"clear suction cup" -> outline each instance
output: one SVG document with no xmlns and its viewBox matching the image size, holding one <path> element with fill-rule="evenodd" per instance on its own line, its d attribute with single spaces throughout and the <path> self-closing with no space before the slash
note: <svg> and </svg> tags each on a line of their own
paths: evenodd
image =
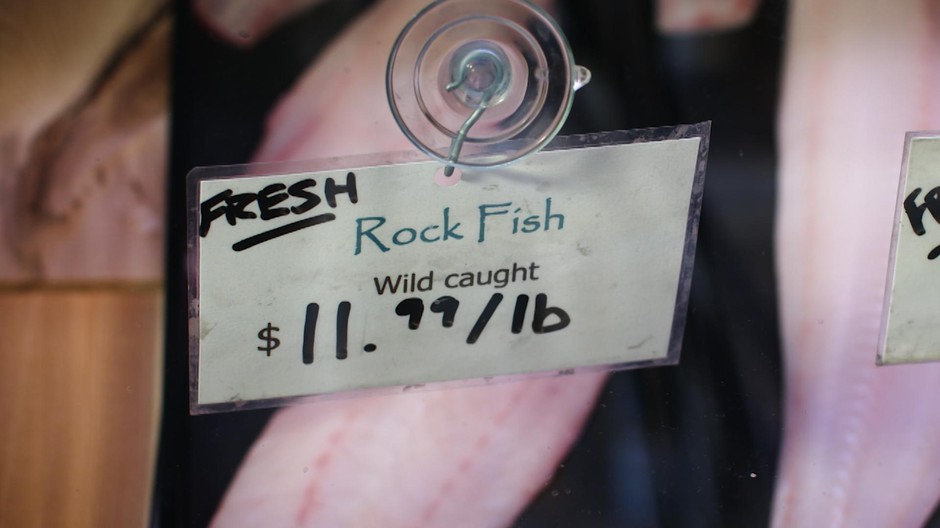
<svg viewBox="0 0 940 528">
<path fill-rule="evenodd" d="M 439 0 L 424 8 L 403 30 L 392 49 L 387 72 L 387 94 L 392 113 L 402 131 L 418 148 L 447 165 L 447 177 L 457 167 L 489 167 L 508 163 L 541 149 L 556 135 L 568 115 L 575 91 L 590 79 L 590 71 L 575 64 L 568 43 L 558 26 L 544 11 L 524 0 Z"/>
</svg>

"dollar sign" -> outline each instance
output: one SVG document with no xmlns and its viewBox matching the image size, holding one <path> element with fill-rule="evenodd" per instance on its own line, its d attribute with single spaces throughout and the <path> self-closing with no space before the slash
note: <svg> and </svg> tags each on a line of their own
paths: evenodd
<svg viewBox="0 0 940 528">
<path fill-rule="evenodd" d="M 280 340 L 272 335 L 274 332 L 278 332 L 279 328 L 274 326 L 269 322 L 266 327 L 261 329 L 258 334 L 258 338 L 265 342 L 265 345 L 256 348 L 260 351 L 265 351 L 268 357 L 270 357 L 272 351 L 280 346 Z"/>
</svg>

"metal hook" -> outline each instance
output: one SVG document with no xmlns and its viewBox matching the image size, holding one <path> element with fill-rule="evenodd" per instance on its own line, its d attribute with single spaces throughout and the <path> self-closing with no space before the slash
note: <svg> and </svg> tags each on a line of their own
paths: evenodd
<svg viewBox="0 0 940 528">
<path fill-rule="evenodd" d="M 489 97 L 485 97 L 480 104 L 470 115 L 460 128 L 451 145 L 448 157 L 448 163 L 445 167 L 444 172 L 445 176 L 450 177 L 454 171 L 454 167 L 451 163 L 456 163 L 467 135 L 470 129 L 480 118 L 487 107 Z M 451 83 L 448 87 L 448 92 L 455 88 L 460 84 Z"/>
<path fill-rule="evenodd" d="M 448 178 L 454 173 L 454 167 L 470 129 L 481 117 L 484 111 L 493 104 L 499 104 L 508 90 L 510 77 L 508 69 L 508 60 L 499 48 L 484 41 L 473 42 L 464 53 L 458 53 L 460 60 L 454 62 L 452 72 L 454 80 L 445 86 L 447 93 L 462 89 L 461 101 L 474 109 L 458 131 L 451 145 L 444 173 Z"/>
</svg>

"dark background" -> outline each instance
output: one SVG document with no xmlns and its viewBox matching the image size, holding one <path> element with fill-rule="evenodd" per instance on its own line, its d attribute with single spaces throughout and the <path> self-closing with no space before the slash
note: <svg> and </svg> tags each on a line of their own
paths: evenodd
<svg viewBox="0 0 940 528">
<path fill-rule="evenodd" d="M 616 373 L 610 379 L 581 438 L 552 481 L 514 524 L 520 527 L 657 527 L 765 526 L 768 522 L 781 430 L 781 375 L 773 265 L 773 230 L 776 114 L 785 18 L 783 1 L 764 0 L 754 23 L 742 30 L 691 37 L 661 36 L 654 31 L 652 1 L 575 0 L 560 3 L 559 18 L 579 63 L 591 69 L 594 79 L 577 97 L 564 134 L 712 121 L 711 145 L 689 314 L 680 366 Z M 327 43 L 371 1 L 345 0 L 326 3 L 287 23 L 249 50 L 237 49 L 217 40 L 194 19 L 188 2 L 177 2 L 172 113 L 166 367 L 160 455 L 153 513 L 154 526 L 203 526 L 208 523 L 240 461 L 273 412 L 268 410 L 189 417 L 188 410 L 187 316 L 185 261 L 185 176 L 192 167 L 247 162 L 260 139 L 265 115 Z"/>
</svg>

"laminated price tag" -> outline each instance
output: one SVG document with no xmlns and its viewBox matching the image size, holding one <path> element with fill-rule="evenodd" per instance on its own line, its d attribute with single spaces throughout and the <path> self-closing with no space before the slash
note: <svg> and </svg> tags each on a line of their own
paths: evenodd
<svg viewBox="0 0 940 528">
<path fill-rule="evenodd" d="M 191 410 L 205 412 L 286 404 L 325 394 L 383 388 L 397 390 L 458 380 L 489 380 L 498 377 L 670 364 L 678 360 L 690 282 L 707 147 L 707 125 L 561 138 L 551 148 L 510 167 L 465 170 L 459 185 L 440 187 L 431 177 L 438 165 L 432 161 L 382 164 L 333 159 L 299 170 L 294 166 L 257 166 L 197 169 L 189 175 Z"/>
<path fill-rule="evenodd" d="M 940 360 L 940 250 L 940 133 L 918 132 L 907 135 L 887 284 L 886 300 L 878 359 L 879 364 L 905 363 Z"/>
</svg>

